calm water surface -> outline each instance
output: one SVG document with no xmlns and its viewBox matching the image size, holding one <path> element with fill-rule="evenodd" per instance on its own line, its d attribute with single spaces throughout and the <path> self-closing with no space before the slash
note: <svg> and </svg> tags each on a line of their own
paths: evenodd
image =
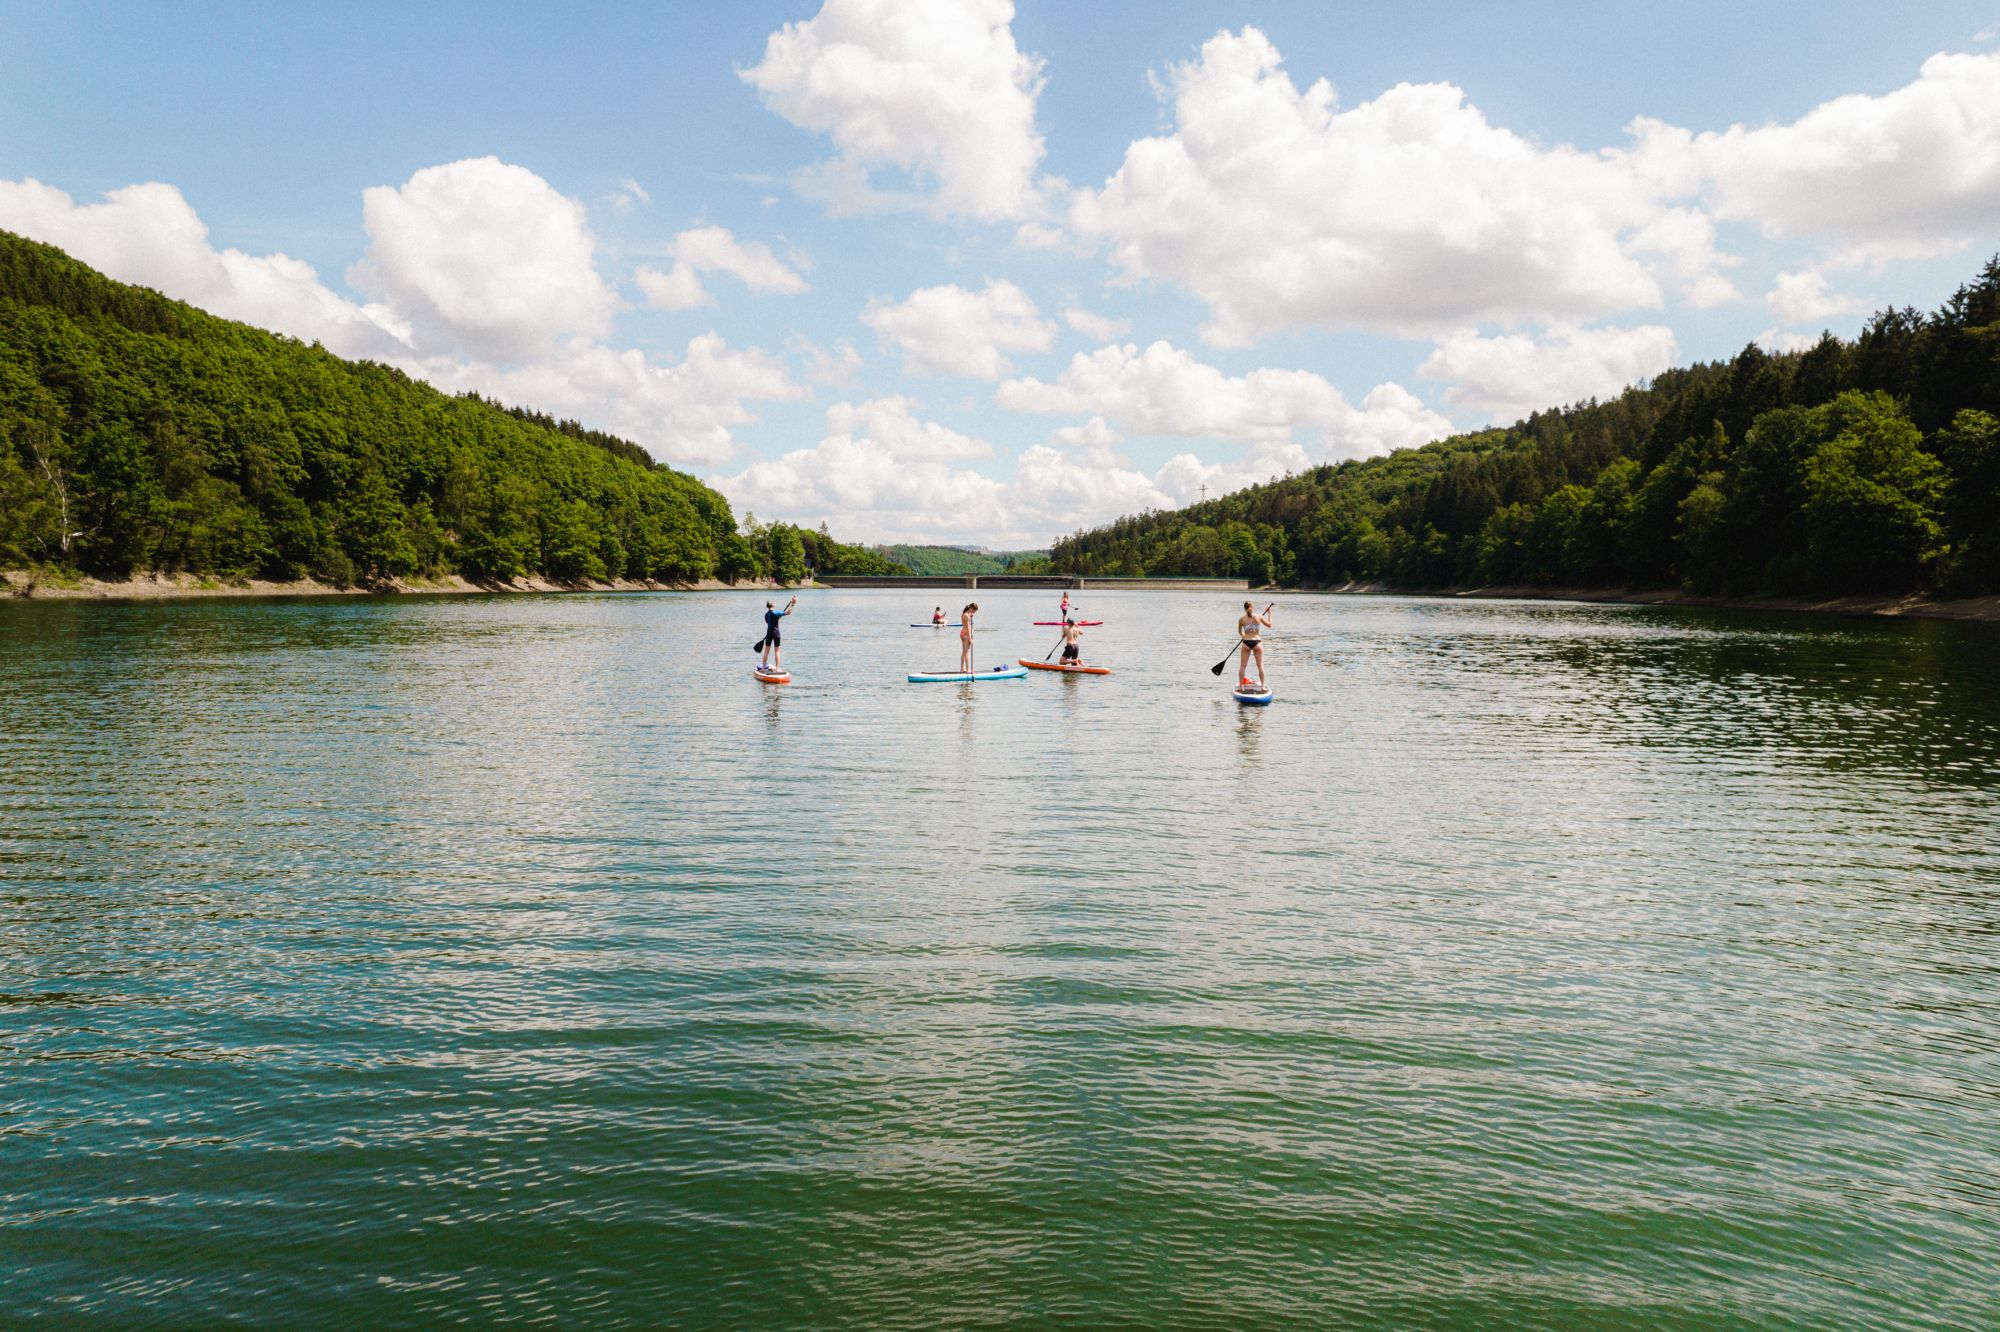
<svg viewBox="0 0 2000 1332">
<path fill-rule="evenodd" d="M 41 1316 L 122 1324 L 996 1325 L 1929 1328 L 2000 1326 L 2000 628 L 1567 605 L 1286 597 L 1278 605 L 1269 710 L 1239 709 L 1206 668 L 1231 643 L 1232 602 L 1200 594 L 1089 594 L 1090 650 L 1115 676 L 916 687 L 903 674 L 956 664 L 955 633 L 906 629 L 939 595 L 807 593 L 788 630 L 789 689 L 749 678 L 761 596 L 713 594 L 0 607 L 0 1323 Z M 983 593 L 981 666 L 1047 651 L 1052 595 Z"/>
</svg>

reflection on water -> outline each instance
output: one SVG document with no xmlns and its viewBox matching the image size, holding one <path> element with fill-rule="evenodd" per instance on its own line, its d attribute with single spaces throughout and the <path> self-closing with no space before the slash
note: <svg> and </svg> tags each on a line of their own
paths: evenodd
<svg viewBox="0 0 2000 1332">
<path fill-rule="evenodd" d="M 761 598 L 719 595 L 0 607 L 0 1322 L 37 1314 L 136 1322 L 537 1320 L 573 1324 L 1111 1322 L 1163 1325 L 1991 1327 L 2000 1199 L 2000 659 L 1993 628 L 1574 605 L 1290 597 L 1267 652 L 1276 702 L 1244 709 L 1207 670 L 1239 609 L 1225 596 L 1091 593 L 1091 654 L 1115 675 L 913 687 L 902 676 L 957 657 L 892 593 L 808 593 L 786 649 L 793 685 L 765 687 L 714 645 L 754 639 Z M 1039 597 L 996 593 L 981 627 L 982 662 L 1045 652 Z"/>
</svg>

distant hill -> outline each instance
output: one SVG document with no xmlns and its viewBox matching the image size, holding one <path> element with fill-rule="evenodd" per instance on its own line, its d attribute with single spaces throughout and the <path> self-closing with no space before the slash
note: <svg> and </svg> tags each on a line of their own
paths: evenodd
<svg viewBox="0 0 2000 1332">
<path fill-rule="evenodd" d="M 1671 370 L 1612 398 L 1538 412 L 1523 421 L 1276 480 L 1183 509 L 1136 514 L 1056 541 L 1049 556 L 1055 570 L 1070 574 L 1227 576 L 1312 586 L 1367 582 L 1418 590 L 1510 585 L 1555 588 L 1673 588 L 1730 595 L 1930 592 L 1957 597 L 2000 590 L 2000 259 L 1932 314 L 1890 308 L 1874 316 L 1851 342 L 1827 334 L 1807 350 L 1774 355 L 1752 344 L 1731 360 Z"/>
<path fill-rule="evenodd" d="M 1019 568 L 1024 564 L 1046 560 L 1047 551 L 986 552 L 948 546 L 922 545 L 889 545 L 875 547 L 876 552 L 888 560 L 906 566 L 912 573 L 929 576 L 1000 573 Z"/>
<path fill-rule="evenodd" d="M 0 567 L 38 565 L 117 577 L 142 571 L 373 583 L 410 575 L 455 573 L 486 581 L 532 574 L 564 582 L 622 577 L 678 582 L 770 576 L 796 582 L 810 566 L 829 572 L 886 573 L 891 567 L 870 551 L 783 524 L 741 534 L 725 498 L 690 475 L 654 463 L 639 445 L 529 410 L 511 410 L 473 395 L 449 396 L 384 364 L 346 361 L 316 346 L 216 317 L 147 289 L 114 282 L 52 247 L 0 231 Z"/>
</svg>

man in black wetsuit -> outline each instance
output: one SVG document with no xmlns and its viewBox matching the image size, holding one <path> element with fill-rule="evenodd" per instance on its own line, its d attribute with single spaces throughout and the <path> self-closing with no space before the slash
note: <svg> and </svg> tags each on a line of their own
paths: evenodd
<svg viewBox="0 0 2000 1332">
<path fill-rule="evenodd" d="M 782 670 L 780 623 L 782 618 L 790 614 L 796 606 L 796 596 L 793 596 L 782 611 L 775 610 L 773 602 L 767 601 L 764 615 L 767 627 L 766 635 L 760 647 L 763 654 L 759 669 L 772 670 Z"/>
</svg>

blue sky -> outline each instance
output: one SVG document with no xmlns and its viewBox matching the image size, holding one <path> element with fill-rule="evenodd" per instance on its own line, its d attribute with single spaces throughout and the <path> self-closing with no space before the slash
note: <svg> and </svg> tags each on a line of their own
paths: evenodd
<svg viewBox="0 0 2000 1332">
<path fill-rule="evenodd" d="M 843 537 L 1036 544 L 1063 530 L 1329 459 L 1377 452 L 1616 387 L 1669 365 L 1854 327 L 1882 303 L 1933 305 L 2000 245 L 2000 7 L 1839 5 L 1010 4 L 997 0 L 812 0 L 799 4 L 309 6 L 0 4 L 0 223 L 206 308 L 625 433 L 725 489 L 740 512 L 832 525 Z"/>
</svg>

